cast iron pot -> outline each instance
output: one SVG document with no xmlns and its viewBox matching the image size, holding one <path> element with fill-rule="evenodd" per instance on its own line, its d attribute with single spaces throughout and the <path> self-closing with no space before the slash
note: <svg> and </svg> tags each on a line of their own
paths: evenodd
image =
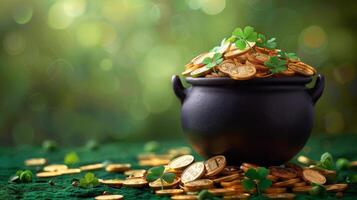
<svg viewBox="0 0 357 200">
<path fill-rule="evenodd" d="M 192 86 L 184 89 L 180 78 L 176 75 L 172 77 L 173 90 L 182 103 L 181 120 L 183 131 L 196 151 L 205 158 L 220 154 L 225 155 L 230 164 L 238 165 L 244 162 L 256 163 L 263 166 L 280 165 L 289 160 L 303 148 L 310 135 L 314 119 L 314 105 L 322 94 L 324 87 L 324 76 L 318 75 L 314 88 L 306 88 L 306 84 L 312 81 L 312 77 L 290 77 L 255 79 L 243 81 L 238 81 L 227 78 L 185 78 Z"/>
</svg>

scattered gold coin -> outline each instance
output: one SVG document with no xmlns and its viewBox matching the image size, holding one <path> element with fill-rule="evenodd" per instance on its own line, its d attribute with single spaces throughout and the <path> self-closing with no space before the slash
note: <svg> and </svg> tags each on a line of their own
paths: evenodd
<svg viewBox="0 0 357 200">
<path fill-rule="evenodd" d="M 124 175 L 132 177 L 144 177 L 146 173 L 146 170 L 144 169 L 140 169 L 138 170 L 128 170 L 124 172 Z"/>
<path fill-rule="evenodd" d="M 308 182 L 322 185 L 326 183 L 326 178 L 319 172 L 315 170 L 309 169 L 304 169 L 302 175 L 303 173 L 303 177 L 305 181 L 309 181 Z"/>
<path fill-rule="evenodd" d="M 156 190 L 155 193 L 156 194 L 160 196 L 165 196 L 170 195 L 168 196 L 177 195 L 184 193 L 184 190 L 180 189 L 164 189 L 162 190 Z"/>
<path fill-rule="evenodd" d="M 286 181 L 277 182 L 272 185 L 274 187 L 285 187 L 292 186 L 297 183 L 301 181 L 300 178 L 292 178 L 294 179 L 284 180 Z"/>
<path fill-rule="evenodd" d="M 216 196 L 221 196 L 232 195 L 236 194 L 236 190 L 235 190 L 232 188 L 211 188 L 213 189 L 208 189 L 208 192 Z"/>
<path fill-rule="evenodd" d="M 185 183 L 196 180 L 200 178 L 204 175 L 205 171 L 205 167 L 203 162 L 195 162 L 187 167 L 183 172 L 181 178 L 181 182 L 184 183 Z"/>
<path fill-rule="evenodd" d="M 118 187 L 122 186 L 124 180 L 116 179 L 110 179 L 104 180 L 102 179 L 98 179 L 99 182 L 106 185 L 114 187 Z"/>
<path fill-rule="evenodd" d="M 183 155 L 174 159 L 168 163 L 168 167 L 174 169 L 181 169 L 186 167 L 191 164 L 194 160 L 194 157 L 191 155 Z"/>
<path fill-rule="evenodd" d="M 43 168 L 43 171 L 51 172 L 64 170 L 68 169 L 68 166 L 63 164 L 51 164 L 53 165 L 48 165 Z"/>
<path fill-rule="evenodd" d="M 131 168 L 131 164 L 127 163 L 122 163 L 124 164 L 108 164 L 105 169 L 106 171 L 111 172 L 123 172 L 129 170 Z"/>
<path fill-rule="evenodd" d="M 184 195 L 177 195 L 171 196 L 171 199 L 174 200 L 197 200 L 198 198 L 198 196 L 196 195 L 191 195 L 188 194 Z"/>
<path fill-rule="evenodd" d="M 89 171 L 102 169 L 104 166 L 104 164 L 100 163 L 96 163 L 98 164 L 93 164 L 81 166 L 80 169 L 83 171 Z"/>
<path fill-rule="evenodd" d="M 280 187 L 269 187 L 271 188 L 267 188 L 264 192 L 268 194 L 275 194 L 284 193 L 286 192 L 286 188 Z"/>
<path fill-rule="evenodd" d="M 43 165 L 47 163 L 47 160 L 44 158 L 33 158 L 25 160 L 25 162 L 24 162 L 26 166 L 39 166 Z"/>
<path fill-rule="evenodd" d="M 224 169 L 226 165 L 226 158 L 224 156 L 220 155 L 216 156 L 215 156 L 209 159 L 205 162 L 206 176 L 213 176 L 218 174 L 222 172 Z"/>
<path fill-rule="evenodd" d="M 60 172 L 62 174 L 74 174 L 79 173 L 82 171 L 78 168 L 70 168 L 66 169 L 57 171 Z"/>
<path fill-rule="evenodd" d="M 40 178 L 45 178 L 59 176 L 63 174 L 59 171 L 43 171 L 45 172 L 40 172 L 35 175 Z"/>
<path fill-rule="evenodd" d="M 122 195 L 99 195 L 101 196 L 97 196 L 96 195 L 95 200 L 120 200 L 124 198 L 124 196 Z"/>
<path fill-rule="evenodd" d="M 347 184 L 333 184 L 331 185 L 326 185 L 326 189 L 327 191 L 336 192 L 341 192 L 346 190 L 348 186 Z"/>
<path fill-rule="evenodd" d="M 213 186 L 213 181 L 209 179 L 199 179 L 197 180 L 191 181 L 184 184 L 184 186 L 187 190 L 192 192 L 193 191 L 197 191 L 205 189 L 212 188 Z"/>
<path fill-rule="evenodd" d="M 171 188 L 179 184 L 180 180 L 180 178 L 176 178 L 172 183 L 168 183 L 164 181 L 160 182 L 162 181 L 159 179 L 155 181 L 149 183 L 149 186 L 154 189 L 167 188 Z"/>
<path fill-rule="evenodd" d="M 131 179 L 127 179 L 123 181 L 123 185 L 129 187 L 135 187 L 140 188 L 145 186 L 149 183 L 143 178 L 129 178 Z"/>
<path fill-rule="evenodd" d="M 229 181 L 233 181 L 239 178 L 241 176 L 238 174 L 234 174 L 230 175 L 217 178 L 213 180 L 215 184 L 216 183 L 225 182 Z"/>
<path fill-rule="evenodd" d="M 277 193 L 273 194 L 264 194 L 264 196 L 270 199 L 282 199 L 286 200 L 293 199 L 297 196 L 296 195 L 292 193 Z"/>
<path fill-rule="evenodd" d="M 295 170 L 288 168 L 281 167 L 275 166 L 269 168 L 270 170 L 270 174 L 271 174 L 279 178 L 286 179 L 291 179 L 297 177 L 297 174 Z"/>
<path fill-rule="evenodd" d="M 229 195 L 225 196 L 224 195 L 223 200 L 245 200 L 249 198 L 250 196 L 250 194 L 248 193 L 239 193 L 241 194 Z"/>
</svg>

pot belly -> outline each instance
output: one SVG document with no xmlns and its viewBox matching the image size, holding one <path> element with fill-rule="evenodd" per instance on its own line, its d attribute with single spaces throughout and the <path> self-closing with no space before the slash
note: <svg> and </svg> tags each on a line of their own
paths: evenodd
<svg viewBox="0 0 357 200">
<path fill-rule="evenodd" d="M 207 91 L 203 90 L 199 90 L 193 91 L 185 102 L 182 108 L 182 125 L 185 133 L 196 151 L 202 156 L 207 157 L 214 155 L 221 154 L 225 155 L 230 164 L 239 164 L 242 162 L 250 162 L 262 165 L 276 165 L 281 164 L 289 160 L 300 151 L 305 144 L 311 132 L 313 121 L 313 106 L 307 93 L 303 90 L 274 90 L 270 91 L 260 90 L 254 90 L 226 91 L 219 89 L 212 91 Z"/>
</svg>

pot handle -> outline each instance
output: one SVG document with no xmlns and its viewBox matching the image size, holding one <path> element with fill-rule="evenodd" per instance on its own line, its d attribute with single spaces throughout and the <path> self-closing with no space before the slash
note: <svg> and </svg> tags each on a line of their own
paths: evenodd
<svg viewBox="0 0 357 200">
<path fill-rule="evenodd" d="M 311 97 L 314 104 L 317 102 L 317 101 L 321 96 L 323 92 L 325 85 L 325 79 L 323 75 L 319 74 L 318 73 L 317 78 L 315 84 L 315 86 L 313 88 L 309 89 L 309 93 Z"/>
<path fill-rule="evenodd" d="M 182 103 L 183 103 L 185 98 L 186 98 L 187 92 L 186 94 L 186 89 L 183 85 L 178 75 L 173 75 L 172 78 L 172 86 L 175 94 L 179 99 L 181 102 Z"/>
</svg>

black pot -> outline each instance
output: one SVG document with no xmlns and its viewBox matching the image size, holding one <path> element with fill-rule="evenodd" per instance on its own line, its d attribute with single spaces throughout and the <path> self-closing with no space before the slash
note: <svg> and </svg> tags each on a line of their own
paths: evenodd
<svg viewBox="0 0 357 200">
<path fill-rule="evenodd" d="M 238 165 L 246 161 L 264 166 L 279 165 L 289 160 L 303 148 L 310 135 L 314 119 L 314 105 L 322 94 L 324 87 L 324 76 L 318 75 L 314 88 L 309 89 L 305 85 L 312 81 L 312 77 L 290 77 L 255 79 L 243 81 L 238 81 L 227 78 L 185 78 L 193 87 L 184 88 L 179 78 L 176 74 L 172 79 L 173 88 L 176 95 L 182 102 L 181 117 L 182 126 L 185 134 L 196 151 L 205 158 L 220 154 L 225 155 L 230 164 Z"/>
</svg>

